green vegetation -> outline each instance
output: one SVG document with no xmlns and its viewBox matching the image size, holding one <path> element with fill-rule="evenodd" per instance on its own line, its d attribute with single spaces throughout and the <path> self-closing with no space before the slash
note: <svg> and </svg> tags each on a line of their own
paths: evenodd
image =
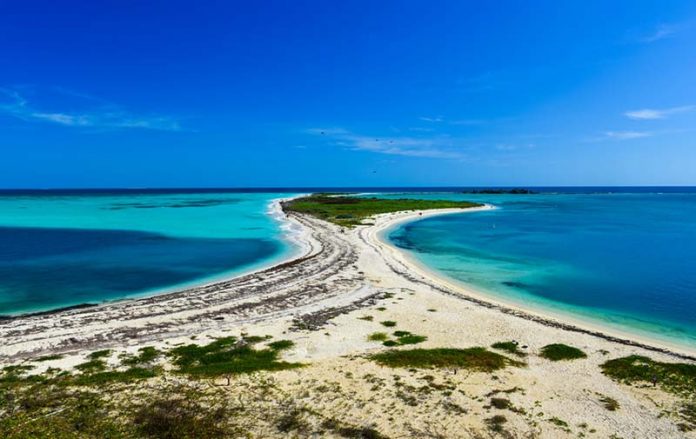
<svg viewBox="0 0 696 439">
<path fill-rule="evenodd" d="M 138 355 L 134 356 L 123 356 L 121 359 L 122 364 L 125 366 L 131 366 L 131 367 L 145 364 L 149 364 L 156 360 L 162 353 L 155 348 L 150 346 L 141 348 L 138 352 Z"/>
<path fill-rule="evenodd" d="M 93 360 L 104 358 L 105 358 L 111 355 L 111 350 L 101 350 L 99 351 L 95 351 L 89 354 L 87 358 Z"/>
<path fill-rule="evenodd" d="M 234 416 L 224 404 L 217 403 L 212 407 L 204 405 L 195 398 L 170 395 L 166 395 L 137 408 L 133 416 L 133 423 L 137 433 L 143 436 L 153 438 L 183 439 L 188 438 L 205 438 L 234 437 L 243 434 L 243 430 L 229 422 L 229 418 Z"/>
<path fill-rule="evenodd" d="M 601 365 L 603 373 L 611 378 L 626 384 L 647 383 L 660 387 L 669 392 L 686 396 L 692 396 L 696 394 L 696 364 L 676 363 L 668 363 L 656 361 L 644 356 L 633 355 L 610 360 Z"/>
<path fill-rule="evenodd" d="M 84 373 L 74 378 L 71 383 L 80 386 L 88 386 L 101 385 L 113 382 L 126 383 L 133 382 L 138 380 L 151 378 L 157 376 L 157 369 L 148 369 L 140 367 L 133 367 L 123 371 L 114 370 L 106 371 L 101 371 Z"/>
<path fill-rule="evenodd" d="M 388 340 L 389 335 L 383 332 L 376 332 L 369 335 L 368 338 L 369 341 L 377 341 L 382 342 Z"/>
<path fill-rule="evenodd" d="M 394 321 L 382 321 L 381 324 L 386 327 L 394 327 L 398 324 Z"/>
<path fill-rule="evenodd" d="M 478 203 L 438 200 L 394 199 L 366 198 L 325 194 L 315 194 L 311 196 L 298 198 L 284 203 L 284 210 L 307 214 L 344 226 L 351 226 L 360 225 L 363 220 L 374 215 L 394 212 L 433 209 L 456 208 L 468 208 L 482 206 Z"/>
<path fill-rule="evenodd" d="M 511 404 L 510 400 L 506 398 L 494 397 L 495 398 L 491 398 L 490 405 L 495 408 L 498 409 L 502 410 L 510 408 L 512 404 Z"/>
<path fill-rule="evenodd" d="M 518 366 L 523 365 L 502 355 L 491 352 L 481 347 L 474 347 L 465 349 L 455 349 L 449 348 L 427 349 L 395 350 L 373 354 L 369 358 L 385 366 L 392 367 L 423 368 L 442 368 L 446 367 L 467 369 L 475 371 L 489 372 L 501 369 L 509 365 Z"/>
<path fill-rule="evenodd" d="M 610 397 L 602 395 L 599 400 L 604 406 L 607 410 L 611 411 L 615 411 L 619 409 L 620 408 L 620 404 L 614 399 Z"/>
<path fill-rule="evenodd" d="M 173 364 L 177 367 L 179 372 L 195 377 L 211 377 L 229 374 L 249 373 L 264 370 L 281 370 L 301 367 L 301 364 L 278 361 L 279 352 L 292 346 L 292 342 L 286 341 L 279 341 L 271 343 L 267 349 L 256 349 L 244 339 L 238 340 L 234 337 L 225 337 L 203 346 L 192 344 L 172 349 L 168 354 L 172 359 Z"/>
<path fill-rule="evenodd" d="M 63 355 L 57 354 L 53 355 L 42 356 L 37 358 L 36 358 L 32 361 L 38 362 L 42 362 L 49 361 L 58 360 L 63 358 Z"/>
<path fill-rule="evenodd" d="M 586 358 L 587 356 L 584 352 L 577 348 L 563 344 L 550 344 L 542 348 L 540 356 L 549 360 L 554 361 L 572 360 L 575 359 Z"/>
<path fill-rule="evenodd" d="M 105 361 L 100 359 L 92 359 L 92 360 L 76 365 L 74 368 L 84 373 L 92 373 L 101 371 L 105 370 L 107 366 Z"/>
<path fill-rule="evenodd" d="M 106 360 L 113 352 L 98 351 L 89 355 L 82 367 L 73 373 L 51 368 L 39 375 L 30 375 L 35 366 L 28 364 L 16 364 L 0 369 L 0 438 L 23 439 L 43 437 L 59 439 L 96 437 L 111 439 L 252 437 L 264 437 L 262 431 L 274 428 L 293 437 L 322 437 L 327 434 L 348 438 L 385 438 L 371 426 L 350 424 L 324 415 L 299 403 L 294 395 L 289 395 L 265 374 L 252 374 L 231 382 L 229 374 L 285 369 L 301 365 L 278 361 L 278 355 L 294 345 L 290 340 L 267 341 L 269 337 L 242 336 L 222 338 L 202 346 L 179 346 L 165 352 L 148 346 L 132 354 L 120 355 L 120 363 Z M 172 374 L 157 364 L 163 355 L 170 356 L 176 372 L 186 373 L 170 380 Z M 219 380 L 196 379 L 214 377 L 224 373 L 228 379 L 225 385 Z M 327 392 L 328 386 L 309 387 L 307 391 Z M 148 383 L 140 382 L 158 375 L 164 379 Z"/>
<path fill-rule="evenodd" d="M 678 428 L 683 432 L 689 431 L 693 431 L 696 427 L 696 401 L 684 403 L 679 410 L 679 416 L 685 421 L 678 424 Z"/>
<path fill-rule="evenodd" d="M 485 422 L 490 430 L 497 433 L 502 433 L 504 430 L 503 425 L 507 422 L 507 418 L 502 415 L 496 415 L 486 419 Z"/>
<path fill-rule="evenodd" d="M 268 344 L 269 348 L 275 351 L 279 351 L 289 349 L 293 347 L 295 343 L 289 340 L 277 340 L 279 341 L 272 342 Z"/>
<path fill-rule="evenodd" d="M 397 337 L 397 343 L 400 345 L 404 345 L 417 344 L 423 342 L 427 340 L 427 336 L 416 335 L 411 333 L 407 331 L 395 331 L 393 335 Z"/>
<path fill-rule="evenodd" d="M 511 354 L 521 357 L 525 357 L 527 354 L 519 349 L 517 344 L 513 342 L 498 342 L 491 345 L 492 348 L 505 351 Z"/>
<path fill-rule="evenodd" d="M 396 340 L 390 339 L 388 334 L 381 332 L 372 333 L 368 337 L 368 341 L 374 341 L 383 342 L 383 345 L 389 347 L 405 345 L 417 344 L 427 340 L 427 336 L 416 335 L 406 331 L 396 331 L 392 334 L 396 337 Z"/>
<path fill-rule="evenodd" d="M 557 417 L 552 417 L 548 419 L 549 422 L 559 427 L 566 428 L 568 427 L 568 423 Z"/>
</svg>

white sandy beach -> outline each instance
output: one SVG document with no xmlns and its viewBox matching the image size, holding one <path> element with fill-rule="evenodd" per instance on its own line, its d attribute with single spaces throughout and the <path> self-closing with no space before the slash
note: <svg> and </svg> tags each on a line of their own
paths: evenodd
<svg viewBox="0 0 696 439">
<path fill-rule="evenodd" d="M 0 321 L 0 363 L 14 364 L 49 354 L 64 354 L 63 358 L 38 364 L 37 372 L 52 366 L 67 369 L 83 361 L 87 352 L 106 348 L 114 350 L 113 359 L 122 351 L 134 352 L 139 346 L 169 347 L 188 342 L 204 343 L 224 335 L 269 335 L 294 341 L 296 346 L 285 355 L 285 360 L 306 363 L 305 368 L 274 373 L 272 378 L 279 388 L 321 413 L 340 415 L 356 424 L 374 424 L 388 437 L 426 437 L 425 430 L 440 430 L 443 437 L 480 437 L 477 432 L 487 432 L 485 418 L 502 411 L 488 407 L 491 392 L 515 389 L 506 394 L 519 411 L 505 411 L 507 431 L 515 437 L 636 437 L 675 438 L 696 436 L 678 429 L 678 399 L 656 388 L 624 386 L 603 375 L 599 366 L 608 359 L 635 354 L 670 363 L 695 353 L 613 332 L 578 321 L 567 320 L 493 300 L 480 293 L 435 276 L 380 239 L 380 233 L 398 223 L 462 210 L 393 213 L 376 217 L 371 225 L 346 229 L 303 215 L 289 214 L 295 238 L 301 242 L 302 254 L 293 260 L 265 270 L 174 293 L 86 308 Z M 368 341 L 368 334 L 385 330 L 380 321 L 396 321 L 395 329 L 428 336 L 421 348 L 489 346 L 495 342 L 515 340 L 528 355 L 526 367 L 505 369 L 496 374 L 460 373 L 442 369 L 419 373 L 381 367 L 363 356 L 386 349 L 379 343 Z M 550 343 L 565 343 L 582 349 L 589 358 L 567 362 L 551 362 L 538 356 L 540 348 Z M 432 375 L 434 381 L 446 383 L 457 392 L 413 393 L 419 405 L 414 409 L 402 386 L 394 387 L 395 380 L 417 389 L 425 375 Z M 608 412 L 599 401 L 605 395 L 618 401 L 622 409 Z M 240 391 L 247 379 L 242 377 L 229 391 Z M 269 429 L 263 437 L 283 437 Z M 446 408 L 455 406 L 463 409 L 455 413 Z"/>
</svg>

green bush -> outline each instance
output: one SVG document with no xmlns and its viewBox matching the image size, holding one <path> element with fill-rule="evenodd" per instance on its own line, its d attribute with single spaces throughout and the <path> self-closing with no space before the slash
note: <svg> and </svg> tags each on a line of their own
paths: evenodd
<svg viewBox="0 0 696 439">
<path fill-rule="evenodd" d="M 391 367 L 430 368 L 434 367 L 439 368 L 447 367 L 462 368 L 476 371 L 489 372 L 501 369 L 509 365 L 519 366 L 522 364 L 499 354 L 491 352 L 481 347 L 474 347 L 465 349 L 454 349 L 450 348 L 428 349 L 394 350 L 374 354 L 369 357 L 380 364 Z"/>
<path fill-rule="evenodd" d="M 559 361 L 586 358 L 587 356 L 584 352 L 577 348 L 563 344 L 550 344 L 542 348 L 540 356 L 552 361 Z"/>
</svg>

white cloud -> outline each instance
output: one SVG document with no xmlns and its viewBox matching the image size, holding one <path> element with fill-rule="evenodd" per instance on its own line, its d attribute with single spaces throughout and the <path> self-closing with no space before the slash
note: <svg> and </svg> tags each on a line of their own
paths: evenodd
<svg viewBox="0 0 696 439">
<path fill-rule="evenodd" d="M 506 143 L 496 144 L 495 148 L 500 151 L 508 152 L 521 150 L 528 149 L 532 149 L 536 147 L 535 143 L 515 144 Z"/>
<path fill-rule="evenodd" d="M 478 119 L 469 119 L 449 120 L 442 116 L 436 116 L 434 117 L 419 117 L 419 120 L 431 123 L 444 123 L 452 125 L 479 125 L 485 123 L 485 121 Z"/>
<path fill-rule="evenodd" d="M 672 36 L 681 30 L 682 30 L 683 26 L 678 24 L 660 24 L 650 33 L 638 38 L 638 41 L 644 43 L 650 43 L 658 41 Z"/>
<path fill-rule="evenodd" d="M 689 105 L 685 106 L 676 107 L 665 109 L 644 109 L 628 111 L 623 114 L 628 118 L 636 120 L 650 120 L 663 119 L 670 115 L 679 113 L 688 112 L 694 110 L 696 106 Z"/>
<path fill-rule="evenodd" d="M 443 122 L 444 120 L 441 116 L 437 116 L 435 117 L 419 117 L 420 120 L 428 122 Z"/>
<path fill-rule="evenodd" d="M 35 108 L 21 95 L 15 90 L 0 87 L 0 94 L 7 98 L 5 102 L 0 102 L 0 113 L 6 114 L 28 122 L 46 122 L 71 127 L 116 128 L 134 128 L 170 131 L 179 131 L 181 128 L 178 121 L 169 117 L 136 114 L 121 110 L 115 111 L 112 105 L 107 107 L 101 106 L 94 107 L 81 111 L 43 111 Z"/>
<path fill-rule="evenodd" d="M 449 138 L 440 136 L 427 138 L 419 137 L 374 137 L 356 134 L 340 128 L 315 128 L 307 131 L 311 134 L 325 136 L 332 140 L 335 144 L 351 150 L 372 152 L 381 154 L 428 158 L 451 159 L 456 159 L 465 157 L 462 153 L 453 149 Z"/>
<path fill-rule="evenodd" d="M 627 140 L 648 137 L 652 135 L 652 132 L 640 131 L 609 131 L 604 134 L 608 138 L 619 140 Z"/>
</svg>

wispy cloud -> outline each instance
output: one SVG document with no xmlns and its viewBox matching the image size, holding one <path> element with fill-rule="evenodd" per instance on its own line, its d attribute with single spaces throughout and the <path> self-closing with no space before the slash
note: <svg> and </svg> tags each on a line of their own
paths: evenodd
<svg viewBox="0 0 696 439">
<path fill-rule="evenodd" d="M 605 133 L 605 137 L 610 139 L 621 140 L 628 140 L 648 137 L 653 135 L 653 132 L 643 131 L 609 131 Z"/>
<path fill-rule="evenodd" d="M 335 144 L 351 150 L 372 152 L 382 154 L 415 157 L 446 159 L 460 159 L 465 156 L 453 146 L 451 138 L 442 136 L 432 137 L 407 137 L 403 136 L 391 137 L 375 137 L 357 134 L 341 128 L 314 128 L 306 131 L 314 135 L 325 136 Z"/>
<path fill-rule="evenodd" d="M 442 116 L 432 116 L 430 117 L 426 116 L 423 116 L 418 119 L 425 122 L 434 123 L 440 123 L 452 125 L 480 125 L 486 122 L 480 119 L 458 119 L 454 120 L 448 119 Z"/>
<path fill-rule="evenodd" d="M 126 128 L 172 131 L 180 131 L 181 127 L 178 121 L 170 117 L 162 116 L 137 114 L 123 110 L 113 105 L 106 105 L 90 106 L 80 111 L 50 111 L 42 109 L 34 105 L 18 91 L 11 88 L 0 88 L 0 96 L 5 98 L 0 100 L 0 114 L 8 115 L 27 122 L 45 122 L 70 127 L 82 127 L 128 129 Z"/>
<path fill-rule="evenodd" d="M 638 42 L 645 43 L 651 43 L 668 38 L 673 36 L 684 28 L 684 25 L 680 24 L 666 24 L 662 23 L 664 24 L 660 24 L 651 32 L 638 37 Z"/>
<path fill-rule="evenodd" d="M 420 120 L 427 122 L 443 122 L 444 120 L 441 116 L 437 116 L 435 117 L 419 117 Z"/>
<path fill-rule="evenodd" d="M 495 148 L 500 151 L 510 152 L 513 151 L 517 151 L 527 149 L 532 149 L 536 147 L 536 144 L 532 143 L 519 144 L 505 143 L 502 143 L 495 145 Z"/>
<path fill-rule="evenodd" d="M 681 113 L 688 112 L 696 109 L 696 106 L 692 105 L 688 105 L 686 106 L 674 107 L 666 109 L 644 109 L 628 111 L 623 114 L 630 119 L 639 120 L 649 120 L 664 119 L 671 115 Z"/>
</svg>

